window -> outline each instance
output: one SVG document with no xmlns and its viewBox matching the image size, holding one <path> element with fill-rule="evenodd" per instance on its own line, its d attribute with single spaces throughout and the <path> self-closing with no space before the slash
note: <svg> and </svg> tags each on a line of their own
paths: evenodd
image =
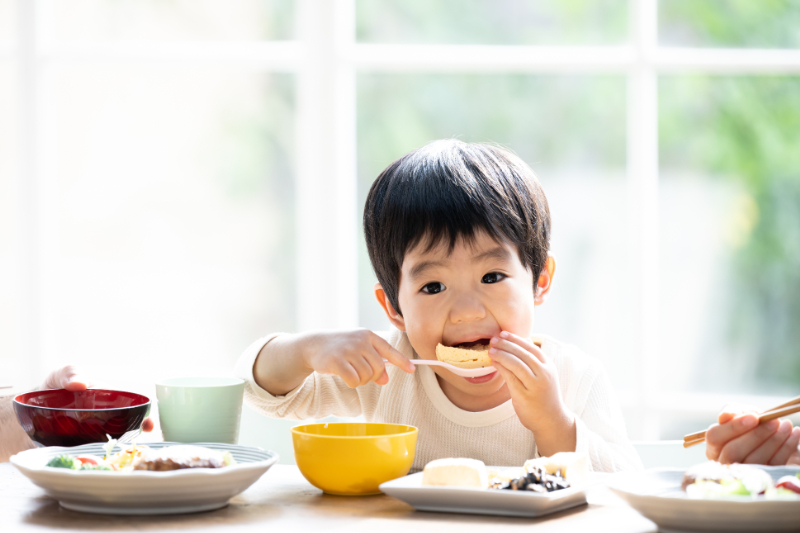
<svg viewBox="0 0 800 533">
<path fill-rule="evenodd" d="M 359 228 L 364 198 L 371 181 L 390 161 L 431 140 L 444 137 L 499 142 L 521 155 L 534 168 L 546 189 L 554 217 L 553 250 L 559 261 L 552 297 L 536 311 L 538 328 L 601 358 L 619 391 L 632 438 L 675 438 L 708 422 L 725 402 L 735 400 L 767 406 L 790 394 L 800 375 L 796 353 L 800 312 L 800 192 L 796 143 L 799 121 L 798 5 L 783 1 L 663 0 L 494 1 L 464 0 L 250 0 L 71 2 L 0 0 L 0 381 L 31 381 L 52 365 L 73 361 L 95 367 L 99 378 L 136 389 L 163 375 L 226 371 L 248 343 L 268 331 L 387 325 L 372 296 L 373 278 Z"/>
</svg>

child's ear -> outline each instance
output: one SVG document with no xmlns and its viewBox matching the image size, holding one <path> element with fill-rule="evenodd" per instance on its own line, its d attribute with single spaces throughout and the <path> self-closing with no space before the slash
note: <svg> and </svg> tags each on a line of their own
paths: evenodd
<svg viewBox="0 0 800 533">
<path fill-rule="evenodd" d="M 556 266 L 556 261 L 554 256 L 549 251 L 545 266 L 539 276 L 537 282 L 537 290 L 534 303 L 536 306 L 543 304 L 551 288 Z"/>
<path fill-rule="evenodd" d="M 405 332 L 405 325 L 403 316 L 401 315 L 395 310 L 380 283 L 376 281 L 374 288 L 376 298 L 381 306 L 384 310 L 391 323 L 398 329 Z"/>
</svg>

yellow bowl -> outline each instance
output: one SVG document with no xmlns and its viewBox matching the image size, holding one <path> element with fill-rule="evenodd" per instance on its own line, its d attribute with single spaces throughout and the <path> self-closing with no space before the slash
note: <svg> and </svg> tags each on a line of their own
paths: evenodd
<svg viewBox="0 0 800 533">
<path fill-rule="evenodd" d="M 416 427 L 403 425 L 376 423 L 322 423 L 298 426 L 291 429 L 295 458 L 299 470 L 311 484 L 327 493 L 337 495 L 363 495 L 380 494 L 379 484 L 406 475 L 409 471 L 414 459 L 418 431 Z"/>
</svg>

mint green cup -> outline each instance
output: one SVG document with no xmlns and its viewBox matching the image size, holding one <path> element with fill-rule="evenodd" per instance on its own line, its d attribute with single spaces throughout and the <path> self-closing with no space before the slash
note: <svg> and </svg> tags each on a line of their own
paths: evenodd
<svg viewBox="0 0 800 533">
<path fill-rule="evenodd" d="M 166 379 L 156 383 L 159 417 L 164 441 L 188 443 L 201 442 L 214 442 L 236 444 L 238 439 L 245 382 L 241 379 L 222 377 L 189 377 Z"/>
</svg>

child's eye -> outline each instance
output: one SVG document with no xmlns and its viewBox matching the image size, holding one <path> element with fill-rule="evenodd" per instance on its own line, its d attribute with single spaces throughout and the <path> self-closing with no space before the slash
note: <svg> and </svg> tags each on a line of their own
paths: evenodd
<svg viewBox="0 0 800 533">
<path fill-rule="evenodd" d="M 492 272 L 484 275 L 481 281 L 483 283 L 489 284 L 496 283 L 507 277 L 507 276 L 501 273 L 496 272 Z"/>
<path fill-rule="evenodd" d="M 440 282 L 431 282 L 422 287 L 422 292 L 429 294 L 436 294 L 442 292 L 447 288 Z"/>
</svg>

